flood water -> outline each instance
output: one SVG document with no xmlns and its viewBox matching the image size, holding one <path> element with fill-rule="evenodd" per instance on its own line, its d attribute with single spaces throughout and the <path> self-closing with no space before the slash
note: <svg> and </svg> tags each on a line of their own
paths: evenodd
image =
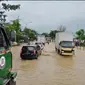
<svg viewBox="0 0 85 85">
<path fill-rule="evenodd" d="M 49 46 L 47 43 L 46 45 L 41 56 L 39 56 L 38 60 L 21 60 L 20 57 L 20 52 L 21 46 L 14 47 L 12 48 L 13 58 L 13 71 L 16 71 L 18 75 L 17 76 L 17 80 L 16 78 L 17 85 L 85 85 L 85 50 L 81 49 L 80 51 L 80 49 L 76 49 L 75 54 L 74 56 L 61 56 L 57 54 L 55 50 L 55 46 L 54 43 L 50 43 Z"/>
</svg>

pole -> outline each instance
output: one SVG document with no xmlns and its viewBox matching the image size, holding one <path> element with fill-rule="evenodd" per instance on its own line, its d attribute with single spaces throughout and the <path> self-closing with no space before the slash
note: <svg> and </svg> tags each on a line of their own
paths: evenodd
<svg viewBox="0 0 85 85">
<path fill-rule="evenodd" d="M 15 33 L 15 43 L 16 41 L 16 31 L 14 31 Z"/>
</svg>

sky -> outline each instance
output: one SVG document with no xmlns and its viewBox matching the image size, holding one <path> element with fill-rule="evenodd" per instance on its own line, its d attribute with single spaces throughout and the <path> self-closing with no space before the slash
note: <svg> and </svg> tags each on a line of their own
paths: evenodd
<svg viewBox="0 0 85 85">
<path fill-rule="evenodd" d="M 7 22 L 11 22 L 9 21 L 14 20 L 18 18 L 19 17 L 21 25 L 22 31 L 26 25 L 27 27 L 35 30 L 39 32 L 39 33 L 46 32 L 50 32 L 51 30 L 55 30 L 61 25 L 65 26 L 67 30 L 74 32 L 75 31 L 78 29 L 82 28 L 85 29 L 85 1 L 9 1 L 6 3 L 15 4 L 20 4 L 21 6 L 21 8 L 15 11 L 10 11 L 5 13 L 8 15 L 7 18 Z"/>
</svg>

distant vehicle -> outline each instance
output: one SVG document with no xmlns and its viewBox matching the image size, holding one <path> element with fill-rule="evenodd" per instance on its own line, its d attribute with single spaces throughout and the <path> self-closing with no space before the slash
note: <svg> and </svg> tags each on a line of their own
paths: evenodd
<svg viewBox="0 0 85 85">
<path fill-rule="evenodd" d="M 46 42 L 46 39 L 44 35 L 38 35 L 37 38 L 37 43 L 43 43 L 44 46 Z"/>
<path fill-rule="evenodd" d="M 36 42 L 35 44 L 40 46 L 41 50 L 45 49 L 44 48 L 44 47 L 43 43 Z"/>
<path fill-rule="evenodd" d="M 51 42 L 51 37 L 46 37 L 46 42 L 48 42 L 46 43 Z"/>
<path fill-rule="evenodd" d="M 37 48 L 38 55 L 41 55 L 42 51 L 41 47 L 38 45 L 36 45 L 36 50 Z"/>
<path fill-rule="evenodd" d="M 74 38 L 73 42 L 74 40 L 74 45 L 77 46 L 79 46 L 81 41 L 75 38 Z"/>
<path fill-rule="evenodd" d="M 39 46 L 33 45 L 29 45 L 27 46 L 23 46 L 21 50 L 20 57 L 23 59 L 37 59 L 40 54 L 41 56 L 41 51 Z"/>
<path fill-rule="evenodd" d="M 73 55 L 74 53 L 74 47 L 73 40 L 73 36 L 71 32 L 58 32 L 60 33 L 56 33 L 55 42 L 55 48 L 58 53 L 62 55 Z"/>
<path fill-rule="evenodd" d="M 17 46 L 19 44 L 16 42 L 12 42 L 12 46 Z"/>
</svg>

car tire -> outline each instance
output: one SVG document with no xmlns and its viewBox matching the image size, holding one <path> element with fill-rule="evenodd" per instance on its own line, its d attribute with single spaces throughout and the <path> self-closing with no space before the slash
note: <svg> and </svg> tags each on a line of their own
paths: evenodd
<svg viewBox="0 0 85 85">
<path fill-rule="evenodd" d="M 57 50 L 58 54 L 60 54 L 60 50 L 59 49 Z"/>
<path fill-rule="evenodd" d="M 62 56 L 62 55 L 61 51 L 59 54 Z"/>
<path fill-rule="evenodd" d="M 38 59 L 38 54 L 36 54 L 35 59 Z"/>
<path fill-rule="evenodd" d="M 21 57 L 22 60 L 25 58 Z"/>
<path fill-rule="evenodd" d="M 35 57 L 35 59 L 38 59 L 38 57 Z"/>
<path fill-rule="evenodd" d="M 41 56 L 41 53 L 40 54 Z"/>
</svg>

